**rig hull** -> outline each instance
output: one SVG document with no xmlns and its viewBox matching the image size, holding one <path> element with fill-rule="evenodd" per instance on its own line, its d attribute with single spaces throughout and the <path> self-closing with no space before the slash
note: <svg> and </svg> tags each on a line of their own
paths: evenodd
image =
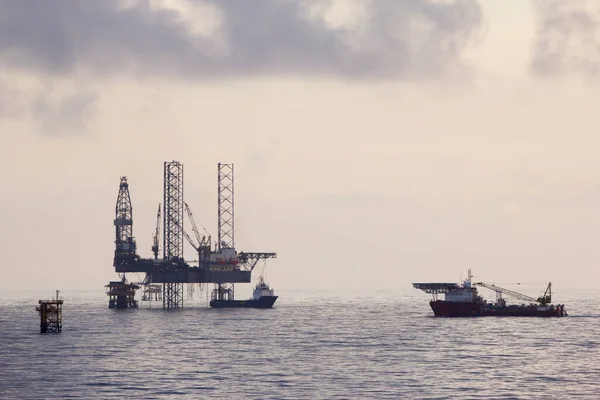
<svg viewBox="0 0 600 400">
<path fill-rule="evenodd" d="M 263 296 L 258 299 L 240 300 L 210 300 L 210 307 L 215 308 L 272 308 L 278 296 Z"/>
<path fill-rule="evenodd" d="M 430 305 L 436 317 L 474 317 L 487 316 L 510 317 L 559 317 L 564 316 L 567 314 L 561 311 L 558 307 L 541 307 L 534 305 L 509 305 L 500 307 L 493 305 L 476 302 L 456 302 L 450 301 L 437 300 L 430 301 Z"/>
</svg>

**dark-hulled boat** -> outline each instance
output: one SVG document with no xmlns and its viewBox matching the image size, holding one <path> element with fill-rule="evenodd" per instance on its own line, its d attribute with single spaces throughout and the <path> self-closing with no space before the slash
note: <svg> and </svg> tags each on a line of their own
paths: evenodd
<svg viewBox="0 0 600 400">
<path fill-rule="evenodd" d="M 493 285 L 486 284 L 482 282 L 472 283 L 471 269 L 469 270 L 468 277 L 462 284 L 450 283 L 413 283 L 413 287 L 433 295 L 430 305 L 436 317 L 463 317 L 496 316 L 539 317 L 560 317 L 568 315 L 563 304 L 551 305 L 551 283 L 549 283 L 543 296 L 536 299 L 528 296 Z M 488 302 L 479 295 L 476 285 L 485 287 L 496 292 L 496 303 Z M 502 297 L 502 293 L 530 303 L 528 304 L 508 305 Z M 444 300 L 437 299 L 439 294 L 444 294 Z"/>
<path fill-rule="evenodd" d="M 213 292 L 212 298 L 209 304 L 213 308 L 272 308 L 278 296 L 274 295 L 274 291 L 264 280 L 262 276 L 261 276 L 253 292 L 253 296 L 251 299 L 243 300 L 237 300 L 226 298 L 221 294 L 220 299 L 217 289 Z"/>
</svg>

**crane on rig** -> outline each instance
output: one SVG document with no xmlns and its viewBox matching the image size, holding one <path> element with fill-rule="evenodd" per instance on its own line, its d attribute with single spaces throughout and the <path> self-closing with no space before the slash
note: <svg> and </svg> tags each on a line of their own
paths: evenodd
<svg viewBox="0 0 600 400">
<path fill-rule="evenodd" d="M 190 240 L 189 235 L 187 236 L 188 240 L 196 250 L 204 248 L 208 248 L 210 250 L 211 241 L 211 237 L 204 227 L 204 229 L 208 236 L 201 236 L 192 213 L 191 209 L 188 204 L 184 201 L 184 206 L 190 222 L 192 226 L 192 230 L 194 233 L 199 244 L 199 246 L 195 246 Z"/>
<path fill-rule="evenodd" d="M 153 244 L 151 248 L 152 251 L 155 259 L 158 259 L 159 247 L 160 227 L 161 209 L 161 205 L 159 202 L 157 214 L 157 219 L 155 231 L 153 235 Z"/>
<path fill-rule="evenodd" d="M 247 270 L 252 271 L 256 266 L 259 260 L 265 260 L 269 258 L 275 258 L 277 253 L 255 252 L 240 252 L 238 256 L 241 264 L 244 265 Z"/>
<path fill-rule="evenodd" d="M 493 285 L 487 284 L 482 282 L 474 283 L 475 285 L 487 288 L 496 292 L 498 298 L 501 298 L 501 294 L 505 294 L 520 300 L 529 301 L 533 303 L 539 303 L 543 305 L 550 304 L 551 302 L 551 281 L 548 285 L 545 291 L 543 296 L 538 297 L 537 299 L 520 293 Z"/>
</svg>

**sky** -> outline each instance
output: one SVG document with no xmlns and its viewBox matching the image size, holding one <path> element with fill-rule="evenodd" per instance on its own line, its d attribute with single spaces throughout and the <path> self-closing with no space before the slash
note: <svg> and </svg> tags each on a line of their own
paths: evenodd
<svg viewBox="0 0 600 400">
<path fill-rule="evenodd" d="M 0 270 L 12 289 L 98 289 L 116 277 L 112 264 L 114 245 L 114 210 L 120 176 L 128 176 L 133 205 L 134 231 L 140 253 L 149 258 L 157 204 L 162 200 L 162 162 L 176 159 L 184 164 L 185 196 L 198 222 L 217 237 L 217 162 L 235 163 L 236 244 L 239 251 L 275 251 L 278 259 L 267 262 L 266 275 L 275 289 L 405 289 L 417 281 L 458 281 L 471 267 L 476 280 L 497 284 L 521 282 L 536 284 L 541 291 L 550 280 L 555 289 L 596 286 L 600 256 L 600 178 L 598 120 L 600 49 L 600 6 L 596 1 L 448 0 L 201 0 L 0 1 L 0 158 L 2 190 L 0 213 L 3 261 Z"/>
</svg>

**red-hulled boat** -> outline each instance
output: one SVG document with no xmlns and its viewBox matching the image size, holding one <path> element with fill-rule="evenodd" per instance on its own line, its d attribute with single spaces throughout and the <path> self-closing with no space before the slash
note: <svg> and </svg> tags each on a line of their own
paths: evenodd
<svg viewBox="0 0 600 400">
<path fill-rule="evenodd" d="M 549 283 L 543 296 L 536 299 L 528 296 L 493 285 L 486 284 L 482 282 L 472 283 L 471 271 L 469 268 L 468 278 L 460 284 L 452 283 L 413 283 L 413 287 L 433 295 L 433 299 L 430 304 L 435 316 L 446 317 L 506 316 L 535 317 L 560 317 L 568 315 L 563 304 L 551 305 L 551 283 Z M 486 287 L 496 292 L 496 303 L 488 302 L 479 295 L 476 286 Z M 530 303 L 528 304 L 508 305 L 502 297 L 502 293 Z M 439 294 L 444 294 L 444 300 L 437 299 Z"/>
</svg>

